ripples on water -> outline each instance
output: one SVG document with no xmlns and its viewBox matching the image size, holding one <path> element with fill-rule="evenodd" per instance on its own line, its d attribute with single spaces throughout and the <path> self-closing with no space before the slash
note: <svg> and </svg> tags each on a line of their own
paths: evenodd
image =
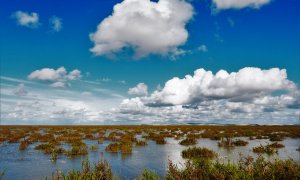
<svg viewBox="0 0 300 180">
<path fill-rule="evenodd" d="M 19 151 L 19 143 L 4 143 L 0 145 L 0 170 L 6 169 L 4 178 L 13 179 L 45 179 L 46 176 L 51 177 L 52 173 L 57 170 L 62 170 L 66 172 L 69 169 L 81 169 L 81 161 L 86 159 L 88 157 L 91 162 L 96 162 L 101 159 L 107 160 L 112 167 L 114 173 L 123 179 L 124 178 L 132 179 L 137 177 L 146 168 L 153 170 L 161 176 L 165 174 L 169 159 L 170 160 L 182 167 L 185 161 L 181 156 L 181 150 L 188 148 L 179 144 L 179 141 L 172 138 L 167 138 L 167 144 L 163 145 L 158 145 L 152 141 L 148 141 L 148 145 L 139 147 L 134 147 L 131 155 L 123 155 L 119 153 L 109 153 L 105 152 L 105 148 L 110 142 L 105 140 L 103 144 L 98 144 L 99 148 L 98 151 L 89 151 L 89 154 L 85 156 L 80 156 L 73 158 L 69 158 L 61 154 L 55 164 L 50 161 L 50 155 L 46 155 L 42 152 L 34 149 L 37 143 L 29 145 L 26 151 Z M 270 143 L 269 139 L 249 140 L 248 146 L 243 146 L 231 148 L 218 148 L 218 141 L 214 141 L 209 139 L 199 139 L 196 146 L 202 147 L 206 147 L 213 150 L 219 154 L 219 158 L 221 162 L 238 162 L 241 154 L 256 157 L 258 155 L 252 152 L 252 148 L 261 144 L 264 145 Z M 300 163 L 300 153 L 296 150 L 300 144 L 300 139 L 292 139 L 288 138 L 281 142 L 286 147 L 279 149 L 278 154 L 270 156 L 265 155 L 266 158 L 271 160 L 276 158 L 283 159 L 291 158 Z M 88 145 L 97 144 L 97 141 L 93 140 L 83 140 Z M 248 138 L 238 138 L 241 139 L 248 140 Z"/>
</svg>

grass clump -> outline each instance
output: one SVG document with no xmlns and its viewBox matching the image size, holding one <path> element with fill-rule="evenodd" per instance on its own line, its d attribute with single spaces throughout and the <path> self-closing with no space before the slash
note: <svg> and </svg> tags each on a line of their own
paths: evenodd
<svg viewBox="0 0 300 180">
<path fill-rule="evenodd" d="M 181 143 L 178 144 L 186 146 L 192 145 L 195 145 L 197 143 L 195 138 L 187 138 L 185 139 L 179 142 Z"/>
<path fill-rule="evenodd" d="M 72 143 L 72 145 L 71 149 L 67 150 L 66 153 L 67 156 L 71 156 L 84 155 L 88 154 L 88 147 L 84 142 L 80 141 L 76 141 Z"/>
<path fill-rule="evenodd" d="M 45 152 L 52 152 L 52 150 L 55 146 L 53 144 L 47 143 L 41 143 L 43 144 L 36 145 L 35 148 L 37 150 L 43 150 Z"/>
<path fill-rule="evenodd" d="M 119 144 L 117 143 L 111 143 L 104 149 L 108 152 L 113 153 L 117 153 L 119 150 Z"/>
<path fill-rule="evenodd" d="M 160 137 L 160 136 L 156 138 L 155 139 L 156 144 L 166 144 L 167 143 L 164 137 Z"/>
<path fill-rule="evenodd" d="M 193 147 L 194 148 L 189 148 L 185 150 L 181 151 L 183 152 L 181 153 L 183 158 L 190 159 L 211 159 L 215 157 L 216 157 L 216 153 L 213 151 L 209 149 L 205 148 Z"/>
<path fill-rule="evenodd" d="M 292 179 L 300 179 L 300 165 L 291 159 L 287 160 L 276 160 L 273 162 L 267 161 L 261 156 L 254 161 L 253 162 L 253 158 L 245 158 L 238 163 L 239 164 L 214 162 L 207 160 L 202 159 L 194 161 L 189 161 L 185 164 L 185 168 L 179 168 L 171 162 L 169 162 L 168 170 L 166 175 L 165 180 L 176 180 L 203 179 L 221 179 L 236 180 L 241 179 L 250 180 L 254 179 L 255 180 L 271 179 L 275 180 Z"/>
<path fill-rule="evenodd" d="M 264 146 L 263 145 L 259 145 L 259 146 L 253 148 L 253 152 L 258 153 L 265 153 L 269 155 L 271 155 L 278 152 L 276 149 L 268 145 Z"/>
<path fill-rule="evenodd" d="M 58 153 L 54 151 L 51 153 L 51 157 L 50 160 L 55 163 L 56 163 L 56 162 L 58 158 Z"/>
<path fill-rule="evenodd" d="M 147 142 L 142 140 L 137 140 L 136 143 L 137 146 L 143 146 L 147 145 Z"/>
<path fill-rule="evenodd" d="M 286 147 L 282 144 L 276 142 L 268 145 L 268 146 L 272 148 L 282 148 Z"/>
<path fill-rule="evenodd" d="M 22 151 L 27 149 L 25 148 L 27 148 L 29 143 L 26 141 L 21 141 L 19 146 L 19 150 L 21 150 Z"/>
<path fill-rule="evenodd" d="M 112 170 L 110 165 L 106 162 L 108 161 L 102 160 L 98 161 L 98 163 L 94 163 L 94 165 L 92 168 L 89 160 L 85 160 L 87 161 L 82 161 L 82 167 L 80 172 L 80 170 L 74 171 L 76 170 L 69 170 L 67 174 L 61 173 L 61 174 L 57 171 L 56 170 L 56 174 L 52 176 L 52 180 L 57 180 L 61 179 L 70 180 L 112 180 L 117 179 L 117 178 L 113 176 Z"/>
<path fill-rule="evenodd" d="M 91 145 L 90 148 L 91 151 L 96 151 L 100 148 L 96 145 Z"/>
<path fill-rule="evenodd" d="M 120 148 L 122 154 L 131 154 L 132 152 L 132 143 L 121 143 Z"/>
<path fill-rule="evenodd" d="M 233 145 L 238 146 L 244 146 L 248 145 L 248 142 L 240 139 L 233 141 Z"/>
<path fill-rule="evenodd" d="M 147 169 L 145 169 L 142 174 L 138 179 L 139 180 L 160 180 L 160 177 L 153 171 L 151 171 Z"/>
</svg>

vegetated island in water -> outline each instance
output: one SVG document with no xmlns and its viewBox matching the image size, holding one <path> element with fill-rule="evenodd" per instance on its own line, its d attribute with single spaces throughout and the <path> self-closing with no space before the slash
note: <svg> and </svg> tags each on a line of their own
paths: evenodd
<svg viewBox="0 0 300 180">
<path fill-rule="evenodd" d="M 270 126 L 250 125 L 130 125 L 106 125 L 100 126 L 0 126 L 0 149 L 1 155 L 0 168 L 0 178 L 26 178 L 35 176 L 27 176 L 29 172 L 20 171 L 10 164 L 5 154 L 12 149 L 17 153 L 23 154 L 27 151 L 40 153 L 48 160 L 46 164 L 52 164 L 51 174 L 47 171 L 41 171 L 37 178 L 60 179 L 121 179 L 125 178 L 146 179 L 239 179 L 300 179 L 300 165 L 299 161 L 300 141 L 300 125 L 274 125 Z M 175 148 L 174 151 L 180 152 L 177 158 L 182 158 L 185 162 L 179 166 L 172 158 L 160 157 L 167 154 L 155 154 L 157 159 L 169 159 L 166 163 L 165 172 L 157 172 L 155 168 L 147 167 L 135 173 L 114 171 L 114 161 L 123 161 L 112 156 L 109 163 L 105 158 L 113 154 L 120 155 L 125 158 L 131 155 L 134 162 L 142 159 L 134 159 L 136 149 L 148 147 L 162 149 L 170 144 Z M 237 161 L 231 160 L 224 162 L 217 149 L 235 152 L 237 148 L 251 152 L 253 156 L 246 152 Z M 75 169 L 67 166 L 60 170 L 59 161 L 65 162 L 80 158 Z M 290 148 L 286 151 L 295 154 L 294 158 L 275 156 L 286 148 Z M 298 143 L 296 146 L 288 147 L 287 140 Z M 30 153 L 22 158 L 33 158 L 35 153 Z M 23 160 L 13 162 L 18 163 L 22 166 Z M 204 148 L 205 142 L 209 142 Z M 132 168 L 137 167 L 130 164 Z M 126 160 L 123 165 L 126 166 Z"/>
</svg>

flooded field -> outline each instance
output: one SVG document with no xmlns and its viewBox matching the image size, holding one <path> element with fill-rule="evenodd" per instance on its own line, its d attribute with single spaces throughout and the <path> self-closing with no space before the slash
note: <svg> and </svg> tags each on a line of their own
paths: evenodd
<svg viewBox="0 0 300 180">
<path fill-rule="evenodd" d="M 158 176 L 162 177 L 166 175 L 170 160 L 180 168 L 184 168 L 188 158 L 183 158 L 182 151 L 194 147 L 206 148 L 213 151 L 216 155 L 211 160 L 226 163 L 238 163 L 241 157 L 251 156 L 255 159 L 259 156 L 263 156 L 266 160 L 273 161 L 276 159 L 293 159 L 296 163 L 300 164 L 300 154 L 299 150 L 300 142 L 300 126 L 236 126 L 96 126 L 50 127 L 28 127 L 30 126 L 14 127 L 5 126 L 1 127 L 0 148 L 0 170 L 5 171 L 3 178 L 14 179 L 45 179 L 45 177 L 51 178 L 53 173 L 66 172 L 71 169 L 77 170 L 81 170 L 82 160 L 88 160 L 92 163 L 97 162 L 102 159 L 106 160 L 111 167 L 114 175 L 123 179 L 133 179 L 139 176 L 146 169 L 154 171 Z"/>
</svg>

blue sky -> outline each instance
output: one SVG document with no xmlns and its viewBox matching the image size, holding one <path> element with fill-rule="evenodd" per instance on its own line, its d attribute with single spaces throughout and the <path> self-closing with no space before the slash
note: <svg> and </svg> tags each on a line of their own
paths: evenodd
<svg viewBox="0 0 300 180">
<path fill-rule="evenodd" d="M 19 1 L 1 1 L 0 9 L 1 59 L 1 118 L 3 124 L 75 124 L 90 123 L 94 124 L 133 123 L 182 123 L 191 122 L 214 123 L 248 123 L 299 124 L 300 43 L 299 2 L 295 0 L 253 0 L 233 1 L 226 5 L 227 0 L 197 0 L 191 1 L 169 0 L 150 1 L 144 0 L 136 4 L 134 0 L 116 1 L 98 1 L 94 0 L 73 2 L 58 0 L 37 1 L 33 0 Z M 204 88 L 203 82 L 198 82 L 197 75 L 192 76 L 196 70 L 202 68 L 215 74 L 222 69 L 230 73 L 245 70 L 246 76 L 255 77 L 254 79 L 245 78 L 245 82 L 254 80 L 252 86 L 239 84 L 235 75 L 225 75 L 229 83 L 234 79 L 236 84 L 217 83 L 216 76 L 210 82 L 210 86 Z M 220 105 L 227 109 L 228 113 L 212 117 L 211 112 L 217 111 Z M 169 90 L 165 83 L 178 76 L 181 81 L 175 83 L 183 86 L 173 86 L 171 81 Z M 190 75 L 196 80 L 195 84 L 186 81 L 185 75 Z M 265 86 L 258 78 L 269 79 L 270 87 Z M 57 77 L 46 78 L 44 73 L 51 73 Z M 105 20 L 110 26 L 98 28 Z M 223 90 L 230 87 L 238 90 L 231 92 Z M 239 100 L 247 94 L 251 100 Z M 65 67 L 60 74 L 57 70 L 61 67 Z M 73 70 L 79 70 L 79 74 L 72 74 Z M 98 45 L 101 49 L 90 50 Z M 246 68 L 256 66 L 256 70 Z M 41 71 L 46 67 L 50 71 Z M 197 107 L 192 110 L 185 107 Z M 78 103 L 74 108 L 69 106 Z M 78 121 L 78 113 L 82 119 Z M 37 70 L 35 76 L 30 77 Z M 256 109 L 252 113 L 249 109 Z M 167 37 L 172 32 L 173 36 Z M 274 72 L 271 68 L 277 68 Z M 270 102 L 266 103 L 267 98 Z"/>
</svg>

